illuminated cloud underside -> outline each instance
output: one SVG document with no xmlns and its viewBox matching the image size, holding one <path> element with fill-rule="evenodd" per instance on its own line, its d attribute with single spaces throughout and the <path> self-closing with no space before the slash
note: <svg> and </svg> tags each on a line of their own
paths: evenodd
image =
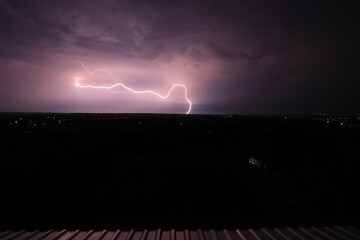
<svg viewBox="0 0 360 240">
<path fill-rule="evenodd" d="M 109 70 L 105 68 L 101 69 L 96 69 L 92 71 L 88 70 L 85 66 L 86 65 L 82 64 L 83 69 L 87 72 L 91 74 L 93 74 L 97 72 L 104 72 L 108 74 L 116 83 L 112 85 L 108 86 L 102 86 L 86 85 L 82 85 L 79 80 L 79 77 L 76 77 L 75 87 L 82 88 L 103 89 L 112 89 L 120 86 L 125 89 L 135 94 L 149 94 L 154 95 L 163 99 L 167 99 L 171 93 L 175 88 L 179 87 L 184 89 L 184 97 L 187 102 L 188 102 L 189 106 L 187 111 L 186 114 L 189 114 L 191 111 L 192 103 L 188 97 L 188 92 L 186 86 L 182 84 L 173 84 L 169 91 L 168 91 L 166 95 L 162 95 L 156 92 L 149 90 L 145 90 L 139 91 L 128 87 L 124 84 L 117 81 L 117 80 Z"/>
<path fill-rule="evenodd" d="M 83 0 L 63 1 L 37 1 L 1 0 L 0 8 L 0 112 L 79 112 L 102 113 L 190 113 L 194 114 L 205 113 L 225 114 L 229 113 L 250 114 L 309 114 L 322 112 L 344 114 L 359 113 L 360 97 L 360 86 L 358 66 L 358 35 L 354 28 L 359 17 L 355 3 L 348 1 L 262 1 L 209 1 L 195 0 L 173 1 L 156 0 L 148 1 Z M 109 82 L 109 73 L 99 71 L 92 76 L 80 67 L 83 62 L 89 69 L 106 68 L 120 81 L 110 91 L 114 92 L 123 91 L 127 94 L 108 94 L 108 91 L 87 88 L 81 89 L 74 87 L 74 76 L 79 77 L 80 86 L 94 86 L 111 87 L 113 79 Z M 151 93 L 139 95 L 142 90 L 152 91 L 160 96 Z"/>
</svg>

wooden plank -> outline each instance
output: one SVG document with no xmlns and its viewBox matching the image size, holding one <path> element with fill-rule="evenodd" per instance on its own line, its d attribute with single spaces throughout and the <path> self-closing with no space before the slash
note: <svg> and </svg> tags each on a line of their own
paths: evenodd
<svg viewBox="0 0 360 240">
<path fill-rule="evenodd" d="M 170 240 L 170 231 L 162 231 L 161 240 Z"/>
<path fill-rule="evenodd" d="M 66 231 L 68 232 L 64 232 L 66 233 L 64 234 L 60 237 L 59 238 L 58 240 L 68 240 L 73 234 L 77 234 L 76 231 Z M 33 240 L 32 238 L 31 240 Z"/>
<path fill-rule="evenodd" d="M 348 229 L 350 229 L 358 234 L 360 234 L 360 230 L 352 226 L 349 226 Z"/>
<path fill-rule="evenodd" d="M 256 238 L 247 230 L 243 230 L 241 231 L 244 237 L 248 240 L 256 240 Z"/>
<path fill-rule="evenodd" d="M 239 229 L 236 229 L 236 233 L 239 235 L 242 240 L 247 240 L 243 234 Z"/>
<path fill-rule="evenodd" d="M 155 240 L 161 240 L 161 229 L 158 229 L 156 233 L 156 237 Z"/>
<path fill-rule="evenodd" d="M 225 236 L 227 240 L 233 240 L 228 230 L 227 229 L 223 229 L 225 230 L 223 231 Z"/>
<path fill-rule="evenodd" d="M 140 240 L 143 233 L 143 231 L 134 231 L 134 232 L 133 236 L 131 240 Z"/>
<path fill-rule="evenodd" d="M 176 240 L 185 240 L 185 236 L 184 231 L 176 231 L 175 236 L 176 234 Z"/>
<path fill-rule="evenodd" d="M 117 239 L 120 240 L 126 240 L 126 239 L 129 234 L 129 232 L 127 231 L 122 231 Z"/>
<path fill-rule="evenodd" d="M 301 232 L 302 231 L 309 236 L 310 236 L 314 239 L 317 240 L 321 240 L 321 239 L 310 232 L 304 228 L 300 227 Z"/>
<path fill-rule="evenodd" d="M 146 238 L 148 240 L 155 240 L 156 238 L 157 231 L 149 231 Z"/>
<path fill-rule="evenodd" d="M 12 232 L 8 230 L 9 231 L 1 232 L 0 235 L 0 239 L 10 233 Z"/>
<path fill-rule="evenodd" d="M 145 240 L 147 236 L 148 231 L 146 228 L 143 232 L 142 230 L 142 234 L 140 240 Z"/>
<path fill-rule="evenodd" d="M 45 232 L 40 232 L 31 239 L 32 240 L 43 240 L 45 238 L 53 232 L 53 230 L 49 230 Z"/>
<path fill-rule="evenodd" d="M 16 232 L 12 232 L 12 234 L 8 235 L 3 238 L 5 240 L 13 240 L 17 238 L 26 232 L 25 230 L 23 230 Z"/>
<path fill-rule="evenodd" d="M 214 240 L 212 236 L 211 231 L 205 230 L 204 232 L 203 230 L 204 238 L 207 240 Z"/>
<path fill-rule="evenodd" d="M 328 227 L 316 228 L 318 227 L 307 228 L 296 228 L 276 229 L 267 229 L 255 230 L 251 228 L 248 230 L 228 230 L 226 229 L 217 231 L 213 229 L 209 230 L 205 230 L 199 229 L 190 231 L 186 229 L 183 231 L 175 231 L 174 229 L 163 231 L 161 229 L 150 231 L 146 229 L 143 231 L 135 231 L 132 229 L 129 231 L 120 231 L 120 230 L 109 232 L 106 229 L 101 232 L 92 230 L 88 231 L 69 231 L 65 230 L 57 231 L 49 230 L 45 232 L 35 231 L 29 231 L 23 230 L 14 232 L 8 231 L 0 233 L 0 240 L 359 240 L 360 238 L 356 228 L 344 227 L 337 226 L 333 228 Z"/>
<path fill-rule="evenodd" d="M 120 234 L 121 234 L 121 230 L 118 230 L 112 235 L 110 240 L 117 240 Z M 106 237 L 110 234 L 109 233 L 105 235 L 107 236 Z M 106 240 L 108 239 L 104 237 L 104 240 Z"/>
<path fill-rule="evenodd" d="M 237 234 L 235 230 L 227 230 L 226 228 L 226 231 L 230 236 L 232 240 L 241 240 L 240 236 Z"/>
<path fill-rule="evenodd" d="M 255 238 L 257 240 L 264 240 L 260 238 L 259 235 L 256 234 L 254 230 L 250 228 L 249 231 Z"/>
<path fill-rule="evenodd" d="M 188 229 L 185 229 L 184 233 L 185 237 L 185 240 L 190 240 L 190 237 Z"/>
<path fill-rule="evenodd" d="M 342 231 L 347 233 L 348 234 L 354 237 L 356 238 L 354 239 L 360 239 L 360 234 L 357 234 L 351 231 L 340 226 L 336 226 L 336 229 L 342 230 Z"/>
<path fill-rule="evenodd" d="M 17 240 L 27 240 L 31 238 L 40 232 L 36 230 L 37 231 L 29 232 L 25 232 L 25 234 L 23 234 L 16 239 Z"/>
<path fill-rule="evenodd" d="M 87 232 L 83 239 L 84 240 L 88 240 L 94 232 L 94 230 L 91 230 Z"/>
<path fill-rule="evenodd" d="M 329 235 L 319 229 L 315 227 L 312 227 L 313 230 L 326 237 L 331 240 L 336 240 L 336 239 Z"/>
<path fill-rule="evenodd" d="M 273 240 L 277 240 L 269 231 L 264 228 L 262 230 L 269 238 L 269 239 Z"/>
<path fill-rule="evenodd" d="M 286 229 L 301 240 L 308 240 L 306 238 L 299 233 L 297 232 L 293 229 L 289 227 Z"/>
<path fill-rule="evenodd" d="M 71 239 L 74 240 L 86 240 L 85 237 L 87 236 L 88 232 L 86 231 L 79 231 L 79 233 L 73 238 Z"/>
<path fill-rule="evenodd" d="M 131 240 L 132 237 L 134 233 L 134 229 L 131 229 L 125 240 Z"/>
<path fill-rule="evenodd" d="M 277 228 L 274 229 L 275 231 L 276 232 L 280 235 L 287 240 L 293 240 L 288 237 L 290 236 L 288 236 L 284 233 L 283 232 L 283 231 Z"/>
<path fill-rule="evenodd" d="M 198 231 L 190 231 L 190 239 L 193 240 L 200 240 L 199 236 L 197 232 Z"/>
<path fill-rule="evenodd" d="M 63 231 L 55 231 L 46 236 L 43 237 L 42 240 L 55 240 L 60 238 L 64 233 L 65 232 L 67 231 L 65 230 L 61 230 Z"/>
<path fill-rule="evenodd" d="M 85 237 L 87 237 L 86 240 L 98 240 L 101 233 L 100 231 L 95 231 L 91 230 L 90 232 L 89 230 L 88 236 Z"/>
<path fill-rule="evenodd" d="M 329 233 L 336 236 L 340 237 L 340 239 L 348 240 L 352 240 L 351 239 L 342 234 L 327 227 L 325 227 L 321 230 L 323 231 L 329 234 Z"/>
<path fill-rule="evenodd" d="M 73 233 L 67 240 L 73 240 L 80 232 L 80 230 L 78 229 L 74 232 Z"/>
</svg>

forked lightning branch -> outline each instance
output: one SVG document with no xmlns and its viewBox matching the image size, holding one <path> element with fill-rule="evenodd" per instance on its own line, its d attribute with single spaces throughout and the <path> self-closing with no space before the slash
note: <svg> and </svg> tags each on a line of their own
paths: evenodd
<svg viewBox="0 0 360 240">
<path fill-rule="evenodd" d="M 175 88 L 182 88 L 184 91 L 184 97 L 188 104 L 188 109 L 186 113 L 187 114 L 191 113 L 192 103 L 188 97 L 188 91 L 185 85 L 176 83 L 177 84 L 173 84 L 169 90 L 165 95 L 161 95 L 160 93 L 154 91 L 148 90 L 135 90 L 118 81 L 117 80 L 111 72 L 107 69 L 106 68 L 98 69 L 91 71 L 84 66 L 84 64 L 82 64 L 83 69 L 87 72 L 91 74 L 93 74 L 97 72 L 104 72 L 108 74 L 112 80 L 114 80 L 115 84 L 110 85 L 106 86 L 102 85 L 98 86 L 94 85 L 85 85 L 81 84 L 80 79 L 79 77 L 76 77 L 75 86 L 79 88 L 103 89 L 107 89 L 109 90 L 113 89 L 117 87 L 121 87 L 128 91 L 133 93 L 136 94 L 151 94 L 163 99 L 167 99 Z"/>
</svg>

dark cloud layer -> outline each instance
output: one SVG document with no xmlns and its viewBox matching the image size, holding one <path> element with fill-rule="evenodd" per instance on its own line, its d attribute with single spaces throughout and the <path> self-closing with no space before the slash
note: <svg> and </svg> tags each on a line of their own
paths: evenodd
<svg viewBox="0 0 360 240">
<path fill-rule="evenodd" d="M 110 1 L 10 1 L 0 0 L 0 111 L 109 112 L 186 112 L 187 104 L 180 89 L 176 91 L 167 102 L 147 96 L 132 96 L 119 88 L 112 91 L 80 89 L 74 87 L 74 79 L 79 75 L 84 82 L 99 80 L 103 85 L 114 82 L 108 75 L 100 73 L 93 75 L 86 73 L 81 66 L 82 62 L 91 69 L 107 67 L 118 80 L 138 90 L 151 89 L 165 94 L 173 82 L 187 85 L 189 97 L 193 102 L 193 113 L 230 113 L 303 114 L 320 112 L 358 114 L 360 104 L 359 57 L 359 16 L 354 3 L 349 1 L 239 1 L 235 0 L 221 1 Z"/>
</svg>

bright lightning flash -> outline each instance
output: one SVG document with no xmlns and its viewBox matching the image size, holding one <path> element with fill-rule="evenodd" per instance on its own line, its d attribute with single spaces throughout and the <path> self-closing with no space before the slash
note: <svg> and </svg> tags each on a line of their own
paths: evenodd
<svg viewBox="0 0 360 240">
<path fill-rule="evenodd" d="M 168 91 L 166 95 L 162 95 L 156 92 L 148 90 L 144 90 L 140 91 L 132 89 L 126 86 L 125 84 L 118 82 L 111 72 L 107 69 L 106 68 L 100 69 L 96 69 L 92 71 L 89 70 L 82 64 L 83 69 L 87 72 L 91 74 L 93 74 L 100 71 L 102 72 L 106 72 L 115 82 L 115 84 L 108 86 L 101 86 L 87 85 L 83 85 L 79 82 L 80 78 L 76 76 L 75 86 L 79 88 L 83 88 L 102 89 L 109 89 L 109 90 L 114 88 L 120 86 L 129 91 L 135 94 L 150 94 L 154 95 L 163 99 L 167 99 L 171 93 L 175 88 L 179 87 L 184 89 L 184 97 L 186 101 L 187 101 L 189 105 L 188 110 L 186 113 L 187 114 L 191 113 L 192 103 L 188 97 L 188 91 L 185 85 L 181 84 L 173 84 L 169 91 Z"/>
</svg>

